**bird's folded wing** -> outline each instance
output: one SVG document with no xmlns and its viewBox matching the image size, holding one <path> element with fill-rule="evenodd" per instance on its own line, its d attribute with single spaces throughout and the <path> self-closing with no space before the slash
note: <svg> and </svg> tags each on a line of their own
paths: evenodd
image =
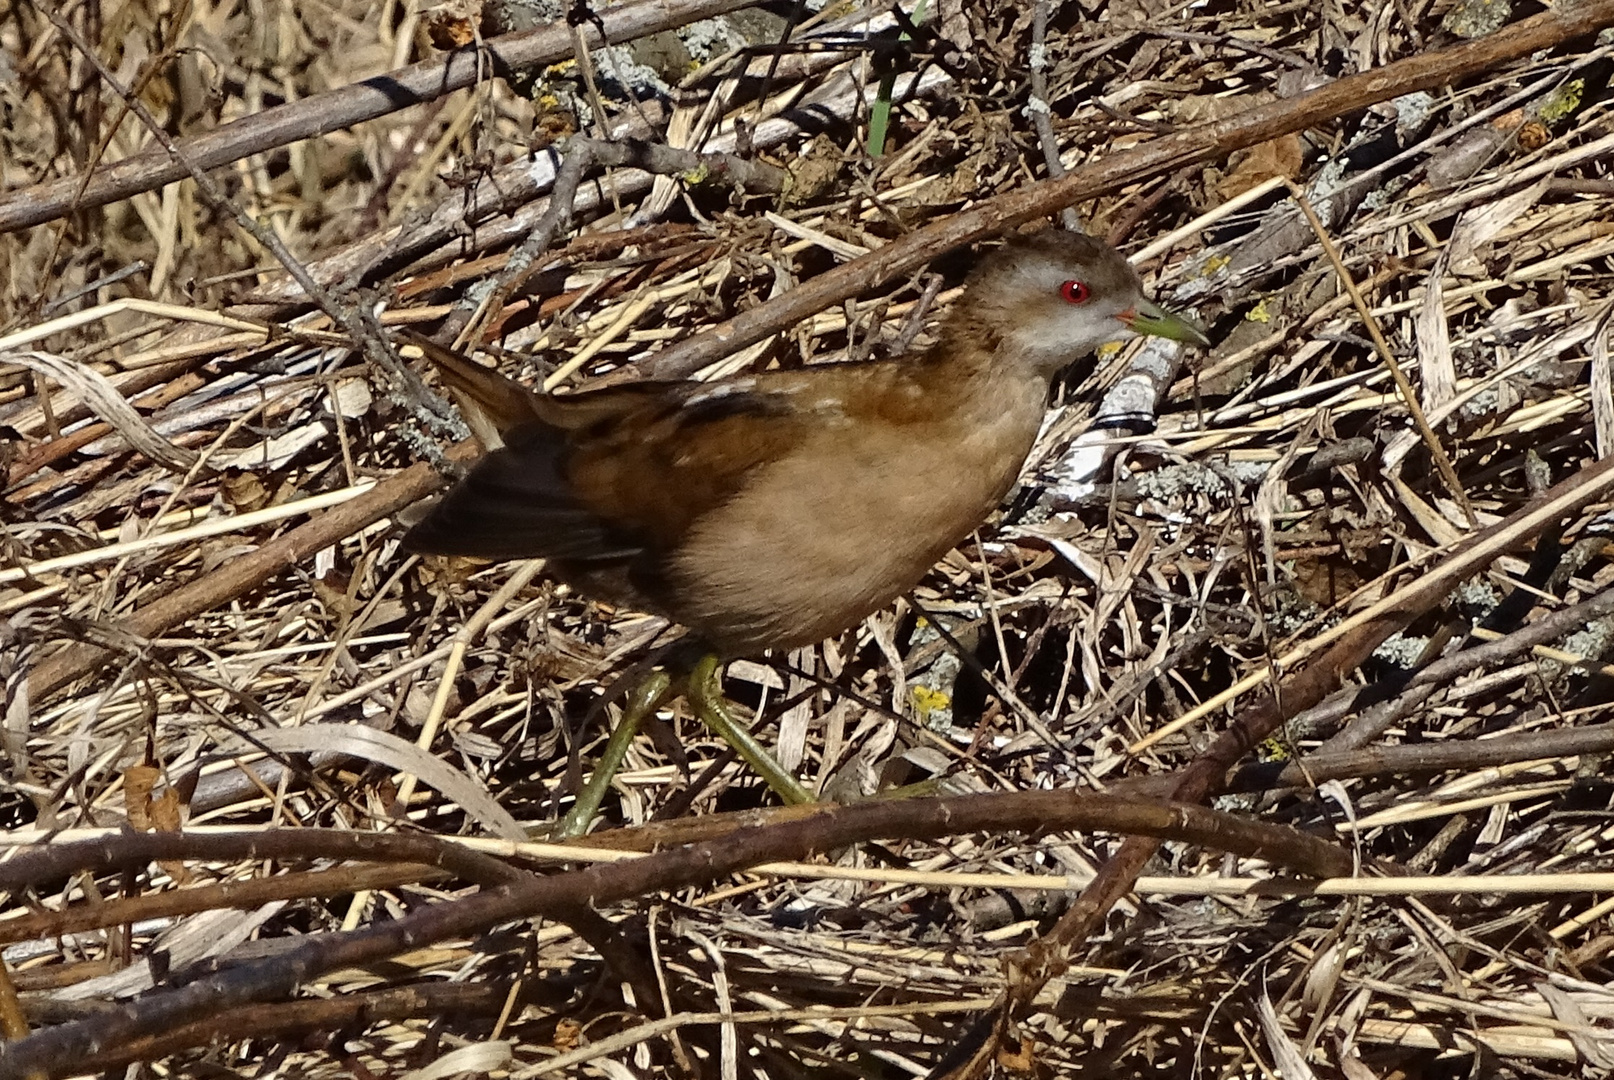
<svg viewBox="0 0 1614 1080">
<path fill-rule="evenodd" d="M 755 470 L 789 453 L 809 432 L 814 418 L 794 411 L 788 398 L 773 392 L 725 389 L 720 394 L 700 384 L 685 384 L 614 418 L 573 433 L 565 471 L 576 497 L 604 518 L 631 528 L 651 550 L 670 551 L 678 545 L 693 522 L 740 493 Z"/>
<path fill-rule="evenodd" d="M 656 557 L 675 549 L 692 522 L 740 492 L 754 469 L 787 453 L 808 434 L 817 414 L 798 412 L 783 390 L 682 384 L 642 384 L 561 397 L 533 396 L 532 419 L 505 432 L 506 445 L 483 458 L 410 534 L 405 543 L 414 550 L 492 558 L 550 557 L 597 564 Z"/>
<path fill-rule="evenodd" d="M 487 454 L 406 534 L 405 547 L 418 552 L 497 559 L 560 558 L 591 562 L 614 562 L 633 558 L 644 549 L 638 535 L 598 515 L 578 498 L 565 474 L 566 445 L 563 432 L 532 422 L 510 434 L 505 445 Z"/>
</svg>

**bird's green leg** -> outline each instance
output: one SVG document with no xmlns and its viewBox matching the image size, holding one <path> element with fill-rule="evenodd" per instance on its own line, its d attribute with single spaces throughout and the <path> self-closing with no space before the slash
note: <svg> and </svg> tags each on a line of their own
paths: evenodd
<svg viewBox="0 0 1614 1080">
<path fill-rule="evenodd" d="M 705 654 L 692 665 L 687 676 L 685 693 L 698 717 L 723 740 L 788 804 L 809 804 L 817 800 L 754 739 L 748 728 L 733 715 L 718 683 L 719 660 L 715 655 Z M 584 834 L 598 812 L 613 779 L 645 719 L 665 700 L 673 688 L 673 679 L 664 668 L 656 668 L 630 692 L 622 714 L 590 776 L 573 805 L 549 834 L 553 840 L 571 839 Z"/>
<path fill-rule="evenodd" d="M 583 835 L 597 813 L 612 780 L 645 719 L 652 714 L 669 692 L 673 680 L 664 669 L 658 668 L 649 673 L 631 692 L 624 707 L 623 714 L 610 736 L 604 751 L 572 807 L 551 832 L 551 838 L 557 840 L 571 839 Z"/>
<path fill-rule="evenodd" d="M 718 671 L 720 661 L 716 655 L 706 654 L 696 662 L 688 677 L 687 696 L 695 712 L 710 729 L 731 746 L 770 787 L 788 804 L 802 804 L 816 802 L 815 798 L 754 739 L 749 730 L 731 714 L 719 684 Z"/>
</svg>

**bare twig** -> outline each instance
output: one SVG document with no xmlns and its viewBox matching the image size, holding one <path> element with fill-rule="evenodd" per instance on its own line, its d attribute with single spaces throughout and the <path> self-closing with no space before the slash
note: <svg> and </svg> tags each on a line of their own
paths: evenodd
<svg viewBox="0 0 1614 1080">
<path fill-rule="evenodd" d="M 1032 39 L 1028 64 L 1030 71 L 1030 96 L 1024 111 L 1030 116 L 1038 136 L 1049 178 L 1057 180 L 1068 174 L 1060 158 L 1058 141 L 1051 122 L 1051 103 L 1048 96 L 1047 59 L 1046 45 L 1050 0 L 1036 0 L 1033 10 Z M 1080 225 L 1075 209 L 1067 206 L 1060 213 L 1062 226 L 1069 231 L 1079 231 Z"/>
<path fill-rule="evenodd" d="M 567 140 L 561 152 L 552 148 L 544 152 L 560 159 L 547 206 L 528 237 L 512 252 L 491 290 L 475 292 L 478 298 L 462 300 L 439 333 L 461 346 L 479 335 L 482 327 L 497 318 L 507 300 L 541 267 L 540 257 L 552 247 L 556 237 L 571 229 L 575 199 L 583 176 L 593 167 L 633 167 L 656 175 L 683 176 L 691 183 L 728 181 L 746 192 L 778 194 L 784 190 L 789 174 L 775 166 L 725 153 L 700 153 L 636 139 L 605 140 L 574 136 Z"/>
<path fill-rule="evenodd" d="M 1239 771 L 1229 786 L 1235 790 L 1255 790 L 1320 783 L 1328 780 L 1360 777 L 1478 769 L 1519 762 L 1608 753 L 1614 750 L 1614 725 L 1605 724 L 1579 728 L 1516 733 L 1507 738 L 1468 740 L 1376 747 L 1336 753 L 1314 753 L 1294 762 L 1274 767 L 1256 765 Z"/>
<path fill-rule="evenodd" d="M 1609 614 L 1614 612 L 1614 595 L 1606 591 L 1590 599 L 1544 616 L 1498 640 L 1475 645 L 1434 661 L 1412 674 L 1400 695 L 1363 711 L 1347 729 L 1324 744 L 1319 753 L 1327 755 L 1339 754 L 1362 748 L 1416 708 L 1436 690 L 1451 684 L 1464 673 L 1489 667 L 1550 641 L 1560 639 Z M 1352 703 L 1358 703 L 1363 696 L 1373 693 L 1373 688 L 1352 695 Z"/>
</svg>

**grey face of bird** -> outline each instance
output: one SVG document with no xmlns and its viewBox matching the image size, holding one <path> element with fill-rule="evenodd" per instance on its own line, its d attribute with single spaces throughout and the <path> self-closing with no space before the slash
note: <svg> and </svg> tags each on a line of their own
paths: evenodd
<svg viewBox="0 0 1614 1080">
<path fill-rule="evenodd" d="M 1096 240 L 1080 234 L 1051 230 L 1028 239 L 1014 241 L 983 261 L 966 285 L 979 314 L 995 323 L 1003 356 L 1047 379 L 1104 344 L 1146 333 L 1201 345 L 1209 343 L 1202 332 L 1182 318 L 1161 309 L 1145 297 L 1137 274 L 1118 252 Z"/>
</svg>

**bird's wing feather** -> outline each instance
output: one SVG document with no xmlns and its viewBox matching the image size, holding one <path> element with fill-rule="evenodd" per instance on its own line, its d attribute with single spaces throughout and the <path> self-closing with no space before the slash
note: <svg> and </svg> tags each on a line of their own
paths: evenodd
<svg viewBox="0 0 1614 1080">
<path fill-rule="evenodd" d="M 414 550 L 492 558 L 549 557 L 596 564 L 658 558 L 676 547 L 690 523 L 739 492 L 752 469 L 789 451 L 833 408 L 825 386 L 814 386 L 814 407 L 803 411 L 792 397 L 800 392 L 795 379 L 774 377 L 717 384 L 689 383 L 640 384 L 561 397 L 530 395 L 528 420 L 504 431 L 505 446 L 486 455 L 410 533 L 405 543 Z"/>
<path fill-rule="evenodd" d="M 753 469 L 788 452 L 811 428 L 814 418 L 794 410 L 787 396 L 777 391 L 684 384 L 613 417 L 574 432 L 565 471 L 577 498 L 606 518 L 629 525 L 653 550 L 668 551 L 677 545 L 691 523 L 739 492 Z"/>
<path fill-rule="evenodd" d="M 534 421 L 508 435 L 505 445 L 488 453 L 407 533 L 404 546 L 414 551 L 495 559 L 546 557 L 592 562 L 611 562 L 634 558 L 644 547 L 634 532 L 603 518 L 578 498 L 565 474 L 567 449 L 565 433 Z"/>
</svg>

